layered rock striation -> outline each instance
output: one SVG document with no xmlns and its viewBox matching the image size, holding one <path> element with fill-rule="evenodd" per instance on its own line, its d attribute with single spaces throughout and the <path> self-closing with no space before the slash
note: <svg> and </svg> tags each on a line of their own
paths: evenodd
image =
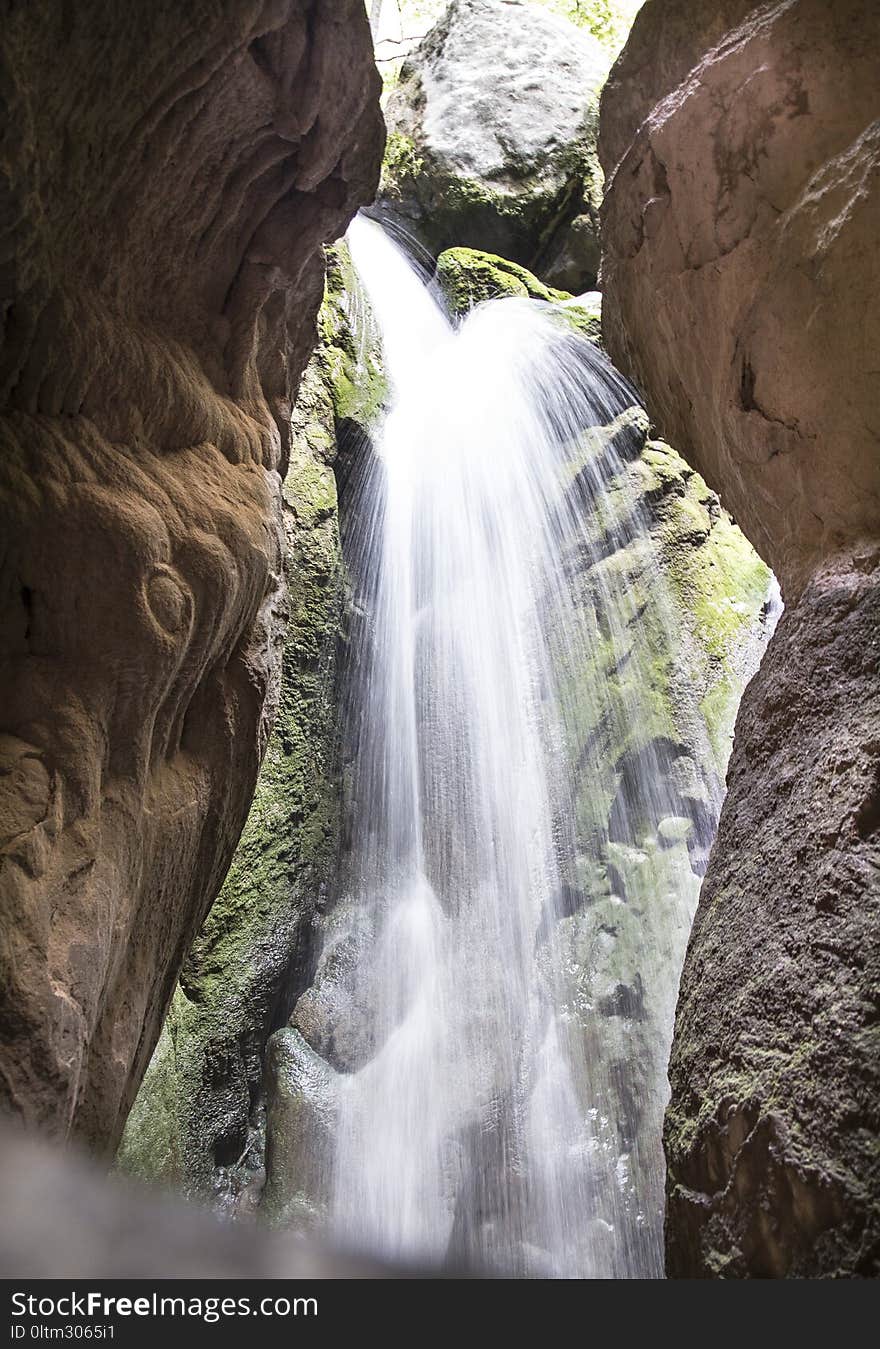
<svg viewBox="0 0 880 1349">
<path fill-rule="evenodd" d="M 374 192 L 384 140 L 367 22 L 359 0 L 277 0 L 240 4 L 203 0 L 182 12 L 97 0 L 75 9 L 34 3 L 7 15 L 2 38 L 3 176 L 0 494 L 4 545 L 0 613 L 6 638 L 0 673 L 0 882 L 3 894 L 0 1100 L 27 1123 L 108 1146 L 117 1138 L 160 1029 L 181 963 L 223 880 L 246 815 L 278 696 L 284 617 L 282 493 L 295 391 L 312 346 L 323 277 L 322 246 Z"/>
</svg>

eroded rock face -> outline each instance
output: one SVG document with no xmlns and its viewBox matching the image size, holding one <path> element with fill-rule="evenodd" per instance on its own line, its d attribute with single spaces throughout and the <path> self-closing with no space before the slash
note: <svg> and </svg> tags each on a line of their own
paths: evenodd
<svg viewBox="0 0 880 1349">
<path fill-rule="evenodd" d="M 189 1193 L 209 1193 L 226 1205 L 251 1185 L 261 1165 L 260 1148 L 247 1146 L 259 1129 L 259 1110 L 254 1111 L 263 1075 L 263 1049 L 274 1023 L 286 1016 L 285 995 L 308 960 L 302 937 L 310 912 L 319 901 L 335 858 L 339 801 L 335 775 L 335 651 L 341 626 L 342 588 L 333 458 L 336 447 L 332 413 L 313 358 L 299 387 L 290 464 L 283 487 L 284 557 L 288 604 L 279 705 L 248 819 L 223 888 L 186 958 L 165 1026 L 127 1123 L 119 1158 L 122 1168 L 146 1178 L 176 1183 Z"/>
<path fill-rule="evenodd" d="M 7 16 L 3 33 L 3 196 L 12 228 L 3 235 L 2 464 L 3 539 L 0 794 L 3 905 L 1 1101 L 31 1124 L 109 1144 L 116 1140 L 159 1031 L 181 960 L 220 886 L 245 817 L 275 704 L 285 601 L 282 567 L 281 478 L 288 458 L 292 401 L 311 347 L 323 276 L 321 247 L 374 191 L 382 145 L 378 91 L 365 15 L 360 0 L 285 0 L 244 6 L 204 1 L 181 12 L 95 0 L 74 10 L 36 3 Z"/>
<path fill-rule="evenodd" d="M 338 653 L 344 650 L 351 621 L 341 556 L 336 475 L 344 483 L 351 428 L 364 426 L 385 387 L 364 335 L 356 335 L 349 321 L 346 287 L 352 272 L 346 246 L 327 250 L 327 286 L 318 324 L 320 342 L 302 379 L 292 420 L 290 461 L 283 488 L 284 556 L 289 615 L 284 642 L 280 701 L 248 819 L 222 890 L 185 961 L 166 1022 L 127 1123 L 117 1161 L 121 1170 L 210 1198 L 215 1206 L 242 1212 L 259 1198 L 264 1172 L 264 1077 L 277 1060 L 265 1054 L 269 1034 L 285 1021 L 311 968 L 310 938 L 316 911 L 327 903 L 335 872 L 340 824 L 337 685 Z"/>
<path fill-rule="evenodd" d="M 880 87 L 876 77 L 880 43 L 880 12 L 870 0 L 788 0 L 757 8 L 716 46 L 706 49 L 678 86 L 652 107 L 622 91 L 669 22 L 668 5 L 651 5 L 634 28 L 633 70 L 626 47 L 603 99 L 603 150 L 611 180 L 604 204 L 604 330 L 611 356 L 644 389 L 663 432 L 704 474 L 780 578 L 788 601 L 794 600 L 822 558 L 880 532 L 880 398 L 876 373 L 880 323 L 876 297 L 880 283 Z M 692 6 L 672 6 L 681 21 Z M 682 73 L 676 62 L 665 79 Z"/>
<path fill-rule="evenodd" d="M 435 255 L 452 245 L 484 249 L 530 268 L 545 281 L 568 290 L 585 290 L 594 284 L 598 267 L 598 209 L 602 186 L 595 146 L 598 94 L 610 60 L 599 41 L 559 16 L 509 0 L 452 0 L 448 10 L 402 67 L 400 81 L 388 104 L 389 144 L 381 201 L 384 212 L 402 225 Z"/>
<path fill-rule="evenodd" d="M 880 899 L 880 582 L 878 549 L 873 558 L 834 564 L 813 577 L 796 608 L 785 613 L 740 710 L 719 833 L 702 892 L 683 975 L 671 1068 L 672 1102 L 665 1121 L 668 1165 L 667 1268 L 672 1275 L 764 1276 L 873 1275 L 880 1269 L 880 1061 L 877 1038 L 880 949 L 877 938 Z"/>
<path fill-rule="evenodd" d="M 878 590 L 880 559 L 880 399 L 877 380 L 880 195 L 880 12 L 864 0 L 792 0 L 758 7 L 712 6 L 739 25 L 723 36 L 709 6 L 660 4 L 646 4 L 604 96 L 601 143 L 611 177 L 604 208 L 604 331 L 613 357 L 641 386 L 662 428 L 706 476 L 782 580 L 787 611 L 742 702 L 728 777 L 729 788 L 685 963 L 670 1068 L 672 1099 L 667 1116 L 667 1268 L 672 1275 L 811 1275 L 876 1273 L 880 1259 L 876 1005 L 880 888 Z M 660 69 L 639 91 L 635 77 L 656 47 Z M 694 19 L 694 33 L 677 51 L 665 39 Z"/>
</svg>

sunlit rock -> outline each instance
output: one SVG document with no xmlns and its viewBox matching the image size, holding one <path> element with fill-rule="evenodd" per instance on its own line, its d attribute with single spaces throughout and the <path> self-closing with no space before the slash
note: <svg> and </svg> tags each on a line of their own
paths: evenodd
<svg viewBox="0 0 880 1349">
<path fill-rule="evenodd" d="M 483 249 L 527 266 L 545 282 L 573 291 L 594 285 L 599 267 L 598 228 L 601 176 L 595 146 L 599 90 L 611 64 L 608 52 L 593 36 L 558 15 L 536 7 L 493 0 L 454 0 L 418 48 L 407 57 L 387 107 L 389 137 L 379 206 L 435 255 L 451 245 Z"/>
</svg>

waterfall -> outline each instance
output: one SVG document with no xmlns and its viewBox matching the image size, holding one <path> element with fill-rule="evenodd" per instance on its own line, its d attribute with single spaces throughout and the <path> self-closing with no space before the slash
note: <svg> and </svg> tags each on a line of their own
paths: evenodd
<svg viewBox="0 0 880 1349">
<path fill-rule="evenodd" d="M 682 822 L 682 758 L 650 697 L 649 675 L 675 642 L 674 620 L 650 537 L 625 473 L 640 415 L 632 390 L 559 309 L 510 298 L 478 306 L 456 327 L 409 261 L 377 224 L 359 218 L 348 235 L 352 257 L 380 333 L 392 396 L 347 507 L 346 553 L 356 600 L 347 701 L 347 846 L 341 897 L 328 921 L 313 997 L 332 1006 L 334 1086 L 322 1180 L 327 1220 L 335 1237 L 390 1257 L 525 1277 L 656 1276 L 662 1273 L 663 1166 L 660 1133 L 676 986 L 700 880 L 690 862 L 709 846 L 719 799 L 716 775 L 690 792 L 700 809 Z M 614 562 L 629 546 L 651 591 L 653 624 L 644 624 L 631 577 Z M 639 950 L 638 974 L 626 975 L 623 940 Z M 599 656 L 627 673 L 599 679 Z M 632 747 L 625 759 L 611 753 L 617 734 Z"/>
</svg>

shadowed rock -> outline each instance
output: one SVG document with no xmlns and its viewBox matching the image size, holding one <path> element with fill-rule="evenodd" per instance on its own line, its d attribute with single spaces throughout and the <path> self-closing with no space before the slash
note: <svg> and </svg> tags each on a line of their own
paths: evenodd
<svg viewBox="0 0 880 1349">
<path fill-rule="evenodd" d="M 0 667 L 0 882 L 3 898 L 0 1100 L 29 1123 L 114 1144 L 159 1031 L 181 961 L 221 884 L 246 815 L 277 696 L 285 588 L 282 572 L 281 479 L 287 462 L 292 401 L 311 348 L 323 277 L 321 244 L 339 233 L 375 187 L 382 144 L 377 83 L 363 5 L 354 0 L 283 0 L 245 5 L 206 0 L 179 10 L 98 0 L 76 8 L 36 2 L 7 13 L 2 33 L 3 209 L 0 260 L 3 294 L 0 364 L 3 661 Z"/>
<path fill-rule="evenodd" d="M 648 0 L 603 95 L 600 145 L 610 179 L 603 211 L 604 334 L 613 357 L 641 387 L 662 429 L 706 477 L 781 579 L 787 610 L 740 708 L 721 822 L 704 883 L 681 983 L 666 1129 L 668 1167 L 667 1270 L 674 1275 L 866 1275 L 880 1269 L 880 1178 L 877 1147 L 880 1088 L 876 1032 L 878 975 L 880 693 L 877 636 L 880 579 L 880 393 L 877 379 L 880 199 L 880 11 L 866 0 L 680 4 Z"/>
</svg>

